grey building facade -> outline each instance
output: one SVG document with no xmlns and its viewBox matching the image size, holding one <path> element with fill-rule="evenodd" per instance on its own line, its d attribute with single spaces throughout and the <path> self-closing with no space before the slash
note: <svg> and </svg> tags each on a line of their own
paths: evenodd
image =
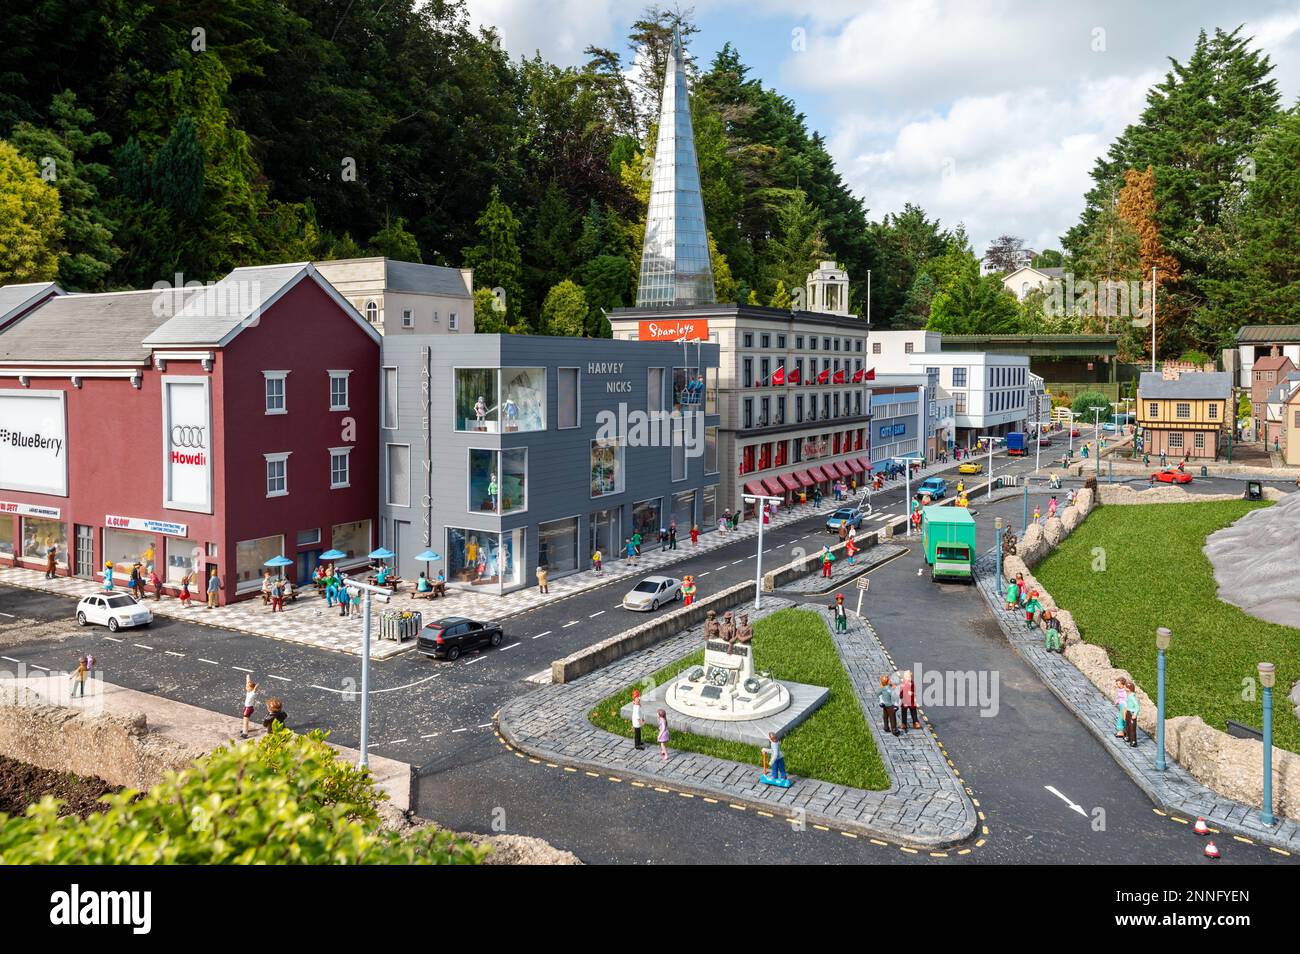
<svg viewBox="0 0 1300 954">
<path fill-rule="evenodd" d="M 512 335 L 432 336 L 385 336 L 381 377 L 381 541 L 394 552 L 400 575 L 411 580 L 422 570 L 444 570 L 449 586 L 498 594 L 536 583 L 536 567 L 545 565 L 551 579 L 589 568 L 596 549 L 606 561 L 619 558 L 625 538 L 639 530 L 644 550 L 668 544 L 659 534 L 675 523 L 679 541 L 686 542 L 692 524 L 706 532 L 716 527 L 719 499 L 718 416 L 705 414 L 705 380 L 717 372 L 718 346 Z M 427 565 L 415 558 L 428 549 L 442 558 Z"/>
</svg>

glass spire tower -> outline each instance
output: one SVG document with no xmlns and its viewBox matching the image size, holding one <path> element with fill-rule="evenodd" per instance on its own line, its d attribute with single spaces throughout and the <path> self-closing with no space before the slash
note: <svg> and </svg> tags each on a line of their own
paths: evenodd
<svg viewBox="0 0 1300 954">
<path fill-rule="evenodd" d="M 667 57 L 636 307 L 654 308 L 715 303 L 715 288 L 710 262 L 700 180 L 689 107 L 684 58 L 679 34 L 675 34 Z"/>
</svg>

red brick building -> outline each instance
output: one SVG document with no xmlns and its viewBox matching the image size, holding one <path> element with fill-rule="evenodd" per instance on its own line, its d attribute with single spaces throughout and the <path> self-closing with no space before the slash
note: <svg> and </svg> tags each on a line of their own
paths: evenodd
<svg viewBox="0 0 1300 954">
<path fill-rule="evenodd" d="M 280 553 L 296 562 L 285 573 L 305 580 L 321 551 L 335 547 L 362 563 L 373 544 L 378 497 L 377 454 L 379 335 L 308 263 L 237 269 L 215 285 L 181 290 L 53 295 L 0 330 L 0 552 L 29 567 L 44 567 L 49 548 L 54 546 L 59 572 L 99 580 L 109 559 L 122 581 L 136 560 L 173 583 L 190 569 L 204 578 L 217 567 L 226 601 L 257 591 L 264 561 Z"/>
</svg>

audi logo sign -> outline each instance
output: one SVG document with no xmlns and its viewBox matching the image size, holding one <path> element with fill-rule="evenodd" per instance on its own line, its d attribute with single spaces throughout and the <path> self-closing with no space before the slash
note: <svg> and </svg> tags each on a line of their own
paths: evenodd
<svg viewBox="0 0 1300 954">
<path fill-rule="evenodd" d="M 173 447 L 196 449 L 207 449 L 206 434 L 206 428 L 200 426 L 172 425 L 171 430 L 171 442 Z"/>
<path fill-rule="evenodd" d="M 212 479 L 210 453 L 210 416 L 209 383 L 207 378 L 177 375 L 163 377 L 164 444 L 163 453 L 164 481 L 164 504 L 167 508 L 212 513 Z"/>
</svg>

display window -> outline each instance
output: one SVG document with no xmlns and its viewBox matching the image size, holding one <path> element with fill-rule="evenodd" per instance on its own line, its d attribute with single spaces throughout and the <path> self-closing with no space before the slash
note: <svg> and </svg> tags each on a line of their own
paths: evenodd
<svg viewBox="0 0 1300 954">
<path fill-rule="evenodd" d="M 58 564 L 66 566 L 68 561 L 67 536 L 67 525 L 59 521 L 47 518 L 25 517 L 21 519 L 22 547 L 23 560 L 45 563 L 50 546 L 56 548 L 56 560 Z"/>
<path fill-rule="evenodd" d="M 178 583 L 184 573 L 196 573 L 201 552 L 198 542 L 190 539 L 167 537 L 164 542 L 166 565 L 165 581 L 169 583 Z"/>
<path fill-rule="evenodd" d="M 237 592 L 245 592 L 260 588 L 266 561 L 283 554 L 284 546 L 284 539 L 282 535 L 274 535 L 237 542 L 235 558 L 235 588 Z"/>
<path fill-rule="evenodd" d="M 361 520 L 332 525 L 330 547 L 349 554 L 346 558 L 336 561 L 340 566 L 366 561 L 372 549 L 371 520 Z"/>
<path fill-rule="evenodd" d="M 540 524 L 538 528 L 538 566 L 545 566 L 552 577 L 578 570 L 578 518 L 574 517 Z"/>
<path fill-rule="evenodd" d="M 598 497 L 621 493 L 624 489 L 624 446 L 616 439 L 597 439 L 590 442 L 591 497 Z"/>
<path fill-rule="evenodd" d="M 115 529 L 104 529 L 102 539 L 102 560 L 114 562 L 114 580 L 121 582 L 129 581 L 133 563 L 140 562 L 142 575 L 147 575 L 151 567 L 155 567 L 155 538 L 153 534 Z"/>
<path fill-rule="evenodd" d="M 454 372 L 454 409 L 455 429 L 461 431 L 473 431 L 499 434 L 498 370 L 494 369 L 470 368 L 457 368 Z"/>
<path fill-rule="evenodd" d="M 527 505 L 527 448 L 513 448 L 500 451 L 485 449 L 470 449 L 467 455 L 469 511 L 505 514 L 526 510 Z"/>
<path fill-rule="evenodd" d="M 640 533 L 642 552 L 657 547 L 662 541 L 661 531 L 666 531 L 662 511 L 662 497 L 634 503 L 632 518 L 634 532 Z"/>
</svg>

